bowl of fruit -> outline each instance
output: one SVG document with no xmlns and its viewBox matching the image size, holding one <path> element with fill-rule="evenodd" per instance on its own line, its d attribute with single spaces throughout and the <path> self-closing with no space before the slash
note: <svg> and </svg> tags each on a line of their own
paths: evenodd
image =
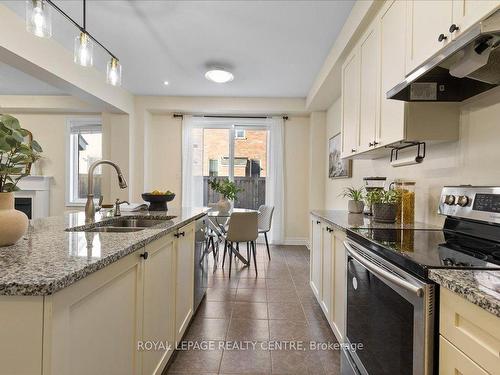
<svg viewBox="0 0 500 375">
<path fill-rule="evenodd" d="M 167 202 L 171 201 L 175 198 L 175 194 L 168 190 L 164 192 L 159 190 L 155 190 L 150 193 L 143 193 L 142 198 L 144 201 L 149 202 L 149 211 L 168 211 Z"/>
</svg>

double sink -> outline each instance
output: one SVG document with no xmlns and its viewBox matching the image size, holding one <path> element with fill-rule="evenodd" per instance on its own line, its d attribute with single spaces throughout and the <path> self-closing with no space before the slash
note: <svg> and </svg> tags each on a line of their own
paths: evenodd
<svg viewBox="0 0 500 375">
<path fill-rule="evenodd" d="M 83 229 L 80 231 L 89 232 L 103 232 L 124 233 L 135 232 L 160 225 L 169 221 L 175 218 L 177 216 L 167 216 L 161 219 L 155 218 L 129 218 L 125 217 L 107 222 L 98 223 L 97 225 L 90 228 Z"/>
</svg>

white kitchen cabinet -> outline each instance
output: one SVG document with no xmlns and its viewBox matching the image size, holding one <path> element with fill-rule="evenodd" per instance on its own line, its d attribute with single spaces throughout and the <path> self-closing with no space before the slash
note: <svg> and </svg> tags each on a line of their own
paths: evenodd
<svg viewBox="0 0 500 375">
<path fill-rule="evenodd" d="M 342 342 L 345 334 L 345 310 L 346 268 L 346 260 L 345 251 L 343 243 L 345 239 L 345 232 L 334 228 L 328 223 L 321 220 L 314 216 L 311 216 L 311 247 L 310 264 L 311 268 L 310 277 L 310 284 L 318 302 L 339 342 Z"/>
<path fill-rule="evenodd" d="M 488 375 L 488 373 L 468 357 L 442 336 L 440 334 L 439 339 L 439 375 L 446 375 L 472 374 L 476 375 Z"/>
<path fill-rule="evenodd" d="M 333 270 L 334 245 L 332 233 L 333 231 L 329 225 L 325 223 L 321 223 L 321 230 L 322 241 L 321 252 L 321 273 L 320 304 L 323 311 L 328 320 L 331 321 L 334 294 L 333 296 Z"/>
<path fill-rule="evenodd" d="M 359 43 L 360 79 L 360 96 L 359 119 L 359 143 L 357 148 L 357 152 L 362 152 L 368 150 L 376 145 L 376 131 L 379 125 L 379 121 L 380 71 L 380 31 L 378 21 L 374 21 L 365 34 L 361 39 Z"/>
<path fill-rule="evenodd" d="M 453 23 L 459 28 L 452 33 L 452 39 L 459 37 L 464 32 L 478 21 L 486 17 L 495 10 L 500 8 L 500 0 L 453 0 L 452 4 L 453 6 Z"/>
<path fill-rule="evenodd" d="M 387 99 L 386 93 L 405 78 L 405 57 L 403 51 L 405 51 L 406 41 L 404 30 L 406 29 L 406 14 L 408 2 L 395 0 L 387 3 L 381 13 L 380 22 L 380 45 L 381 49 L 380 54 L 380 79 L 381 83 L 380 102 L 380 119 L 375 139 L 378 145 L 382 146 L 403 140 L 405 137 L 405 102 L 395 100 Z"/>
<path fill-rule="evenodd" d="M 342 95 L 341 99 L 342 139 L 342 157 L 348 157 L 358 152 L 359 139 L 360 103 L 360 64 L 359 49 L 355 48 L 347 58 L 342 67 Z"/>
<path fill-rule="evenodd" d="M 179 229 L 177 233 L 177 245 L 175 249 L 176 278 L 175 283 L 175 338 L 176 342 L 180 341 L 193 315 L 194 303 L 194 296 L 193 292 L 194 286 L 194 252 L 195 230 L 195 223 L 193 222 Z"/>
<path fill-rule="evenodd" d="M 45 297 L 44 310 L 43 374 L 64 374 L 78 375 L 97 374 L 119 375 L 140 373 L 140 352 L 136 350 L 138 340 L 142 339 L 142 263 L 139 251 L 125 257 L 101 270 L 94 273 L 74 284 L 50 296 Z"/>
<path fill-rule="evenodd" d="M 322 280 L 321 273 L 321 260 L 322 246 L 321 242 L 322 236 L 321 225 L 321 221 L 311 215 L 311 239 L 310 270 L 310 285 L 317 299 L 320 300 Z"/>
<path fill-rule="evenodd" d="M 333 294 L 334 298 L 333 299 L 332 320 L 331 324 L 339 342 L 342 342 L 345 336 L 345 312 L 346 290 L 346 259 L 345 248 L 343 243 L 346 237 L 345 232 L 335 229 L 332 233 L 333 237 L 332 241 L 334 246 L 333 255 Z"/>
<path fill-rule="evenodd" d="M 145 246 L 148 257 L 144 263 L 144 301 L 142 337 L 144 342 L 150 341 L 163 343 L 159 350 L 144 351 L 142 359 L 142 374 L 160 374 L 175 348 L 174 316 L 175 296 L 175 277 L 174 257 L 175 239 L 172 233 Z"/>
<path fill-rule="evenodd" d="M 452 1 L 448 0 L 438 0 L 434 1 L 420 0 L 408 0 L 407 17 L 407 37 L 406 74 L 410 73 L 419 65 L 451 41 L 451 35 L 448 29 L 452 23 L 452 16 L 453 10 Z M 439 40 L 441 33 L 443 39 Z"/>
</svg>

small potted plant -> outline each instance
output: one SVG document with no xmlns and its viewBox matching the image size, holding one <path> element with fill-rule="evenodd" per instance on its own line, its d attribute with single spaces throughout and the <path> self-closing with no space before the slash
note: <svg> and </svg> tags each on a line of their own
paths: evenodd
<svg viewBox="0 0 500 375">
<path fill-rule="evenodd" d="M 14 209 L 14 192 L 20 190 L 17 185 L 20 180 L 30 174 L 30 168 L 32 163 L 39 159 L 42 149 L 38 143 L 32 139 L 32 135 L 28 130 L 21 128 L 18 120 L 12 116 L 0 114 L 0 229 L 0 246 L 4 246 L 11 245 L 18 241 L 26 231 L 28 224 L 28 217 L 22 212 Z"/>
<path fill-rule="evenodd" d="M 223 179 L 218 179 L 214 178 L 208 182 L 210 188 L 221 195 L 219 200 L 216 205 L 217 209 L 222 212 L 228 212 L 231 210 L 233 202 L 237 198 L 237 194 L 243 190 L 243 189 L 237 187 L 235 183 L 227 178 Z"/>
<path fill-rule="evenodd" d="M 358 214 L 363 212 L 364 206 L 363 195 L 364 189 L 363 187 L 359 188 L 350 187 L 346 187 L 343 191 L 341 195 L 345 198 L 349 198 L 348 205 L 348 212 Z"/>
<path fill-rule="evenodd" d="M 372 203 L 374 221 L 378 222 L 387 223 L 392 223 L 396 221 L 397 211 L 397 205 L 399 201 L 399 195 L 398 191 L 394 190 L 374 190 L 367 193 L 367 200 Z"/>
</svg>

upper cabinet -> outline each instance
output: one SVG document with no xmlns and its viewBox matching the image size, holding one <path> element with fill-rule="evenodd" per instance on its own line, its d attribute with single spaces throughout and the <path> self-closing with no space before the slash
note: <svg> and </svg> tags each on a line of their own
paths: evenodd
<svg viewBox="0 0 500 375">
<path fill-rule="evenodd" d="M 342 158 L 371 158 L 387 155 L 388 151 L 386 147 L 402 141 L 418 141 L 433 142 L 454 141 L 458 139 L 459 119 L 459 104 L 455 103 L 416 102 L 406 103 L 402 101 L 387 99 L 386 93 L 404 79 L 406 75 L 449 43 L 454 43 L 454 39 L 462 32 L 500 7 L 500 1 L 458 0 L 431 1 L 425 0 L 390 0 L 385 2 L 379 12 L 367 27 L 344 61 L 341 72 L 342 80 L 341 118 L 342 140 Z"/>
<path fill-rule="evenodd" d="M 452 39 L 456 38 L 479 20 L 485 17 L 500 7 L 500 1 L 496 0 L 455 0 L 452 2 L 453 8 L 453 23 L 448 30 L 455 30 L 452 34 Z M 451 26 L 455 24 L 455 28 Z"/>
<path fill-rule="evenodd" d="M 412 71 L 419 65 L 451 41 L 450 33 L 448 29 L 452 23 L 452 1 L 447 0 L 439 1 L 413 0 L 407 2 L 408 11 L 407 15 L 407 39 L 406 74 Z"/>
<path fill-rule="evenodd" d="M 406 16 L 407 2 L 403 1 L 393 1 L 386 6 L 381 13 L 380 22 L 380 73 L 381 77 L 380 108 L 380 118 L 376 141 L 381 145 L 385 145 L 399 141 L 404 139 L 404 126 L 400 126 L 405 122 L 405 103 L 400 101 L 392 100 L 387 99 L 385 93 L 404 79 L 405 75 L 405 58 L 401 51 L 404 51 L 406 45 L 405 34 L 401 31 L 406 29 Z"/>
<path fill-rule="evenodd" d="M 458 37 L 471 26 L 487 16 L 500 6 L 500 1 L 496 0 L 448 0 L 440 1 L 412 0 L 407 2 L 408 7 L 407 16 L 408 28 L 407 28 L 406 73 L 408 74 L 427 59 L 437 52 L 443 47 Z"/>
<path fill-rule="evenodd" d="M 342 68 L 342 103 L 341 107 L 342 129 L 342 157 L 349 156 L 358 152 L 359 136 L 360 100 L 360 65 L 359 52 L 356 47 L 351 54 L 347 58 Z"/>
</svg>

